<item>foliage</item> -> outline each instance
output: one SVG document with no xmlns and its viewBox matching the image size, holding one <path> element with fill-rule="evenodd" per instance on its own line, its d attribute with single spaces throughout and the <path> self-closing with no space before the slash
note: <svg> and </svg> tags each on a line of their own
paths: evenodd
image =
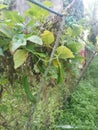
<svg viewBox="0 0 98 130">
<path fill-rule="evenodd" d="M 66 95 L 70 95 L 70 92 L 73 87 L 77 77 L 79 76 L 80 71 L 79 67 L 84 59 L 84 57 L 80 56 L 79 51 L 85 46 L 81 43 L 84 41 L 80 38 L 83 36 L 83 26 L 78 23 L 74 24 L 69 27 L 65 25 L 63 32 L 61 35 L 58 47 L 57 47 L 54 55 L 47 76 L 43 78 L 45 78 L 45 82 L 42 89 L 41 93 L 38 93 L 40 88 L 39 84 L 42 80 L 42 78 L 49 64 L 50 59 L 50 55 L 53 50 L 57 36 L 57 31 L 60 29 L 55 27 L 51 29 L 54 21 L 49 22 L 45 21 L 49 15 L 49 13 L 43 9 L 40 10 L 39 7 L 29 3 L 31 7 L 25 12 L 24 16 L 20 16 L 17 12 L 10 11 L 5 9 L 6 10 L 1 10 L 0 15 L 0 74 L 0 86 L 3 86 L 4 89 L 3 96 L 1 96 L 1 102 L 0 106 L 1 116 L 1 129 L 20 129 L 18 130 L 25 129 L 27 126 L 26 122 L 30 116 L 30 109 L 36 108 L 33 115 L 32 119 L 31 129 L 41 129 L 43 130 L 47 128 L 52 129 L 55 123 L 55 118 L 60 112 L 60 107 L 62 107 L 64 99 L 65 99 Z M 49 7 L 53 5 L 48 1 L 44 2 Z M 37 101 L 38 96 L 40 96 L 40 101 L 38 102 L 36 107 L 34 107 Z M 4 125 L 5 122 L 8 125 Z"/>
<path fill-rule="evenodd" d="M 98 129 L 97 120 L 98 122 L 98 115 L 97 110 L 98 112 L 98 106 L 97 102 L 98 98 L 98 87 L 97 89 L 98 81 L 97 79 L 98 73 L 96 73 L 98 69 L 96 65 L 97 64 L 98 56 L 96 58 L 91 65 L 90 65 L 84 78 L 80 83 L 77 89 L 71 96 L 65 105 L 64 103 L 63 106 L 63 110 L 61 112 L 60 116 L 57 118 L 56 123 L 57 126 L 61 126 L 60 129 L 61 130 L 62 126 L 66 126 L 69 125 L 75 127 L 76 129 L 78 128 L 80 130 L 84 129 L 88 130 L 92 129 L 93 130 Z"/>
<path fill-rule="evenodd" d="M 79 21 L 82 17 L 83 19 L 84 13 L 84 9 L 83 0 L 76 0 L 74 5 L 69 11 L 68 10 L 69 14 L 66 18 L 67 25 L 71 26 L 72 24 L 73 26 L 73 22 L 74 24 L 78 22 L 76 21 Z M 65 7 L 73 0 L 64 0 L 64 7 Z"/>
<path fill-rule="evenodd" d="M 1 49 L 5 51 L 6 48 L 6 51 L 10 50 L 11 55 L 12 53 L 14 64 L 14 69 L 15 69 L 21 66 L 26 60 L 28 56 L 28 52 L 29 52 L 36 58 L 37 56 L 38 60 L 37 58 L 38 62 L 40 59 L 43 63 L 43 66 L 46 66 L 46 61 L 48 64 L 49 55 L 51 50 L 52 44 L 53 43 L 54 43 L 55 38 L 53 33 L 48 30 L 46 30 L 42 33 L 38 31 L 37 26 L 39 26 L 34 23 L 33 27 L 30 23 L 31 21 L 35 22 L 35 17 L 31 17 L 30 21 L 25 25 L 23 24 L 25 19 L 21 16 L 15 12 L 9 11 L 2 11 L 1 14 L 2 12 L 3 23 L 1 20 L 0 27 L 1 36 L 3 39 L 3 41 L 1 41 L 1 45 Z M 65 60 L 68 58 L 75 58 L 72 53 L 73 47 L 72 49 L 72 44 L 71 46 L 69 45 L 73 42 L 74 45 L 73 46 L 75 46 L 75 42 L 71 37 L 71 36 L 75 38 L 78 37 L 81 32 L 81 26 L 77 25 L 73 25 L 73 28 L 68 28 L 66 32 L 65 33 L 67 32 L 66 36 L 62 36 L 62 41 L 66 40 L 67 44 L 66 44 L 64 49 L 65 49 L 63 56 L 64 58 L 65 56 Z M 55 60 L 57 56 L 59 58 L 60 58 L 59 53 L 62 53 L 62 48 L 60 52 L 60 47 L 64 47 L 63 46 L 59 46 L 57 49 L 57 53 L 54 57 Z M 39 22 L 41 22 L 41 17 L 39 13 L 37 17 L 36 13 L 31 16 L 34 16 L 35 14 Z M 10 40 L 9 41 L 9 43 L 5 45 L 2 42 L 6 42 L 6 39 Z M 75 49 L 77 50 L 74 49 L 74 55 L 76 54 L 79 48 Z M 30 8 L 31 11 L 34 12 L 34 9 Z M 45 17 L 46 16 L 45 11 L 43 13 Z M 44 53 L 45 58 L 44 60 L 43 57 L 44 59 L 43 55 Z M 37 35 L 37 32 L 39 32 L 39 35 Z M 45 49 L 47 50 L 48 48 L 48 51 L 44 51 Z M 32 31 L 32 30 L 37 30 L 33 32 Z M 36 5 L 31 5 L 32 7 Z M 70 50 L 71 47 L 72 50 Z M 39 63 L 40 62 L 36 63 L 39 64 Z M 80 44 L 82 43 L 77 43 Z M 29 46 L 29 51 L 28 49 Z M 25 51 L 25 56 L 24 54 Z M 61 62 L 63 61 L 58 61 Z M 35 10 L 36 12 L 36 8 Z M 36 64 L 35 62 L 34 64 Z M 34 43 L 36 44 L 33 44 Z"/>
</svg>

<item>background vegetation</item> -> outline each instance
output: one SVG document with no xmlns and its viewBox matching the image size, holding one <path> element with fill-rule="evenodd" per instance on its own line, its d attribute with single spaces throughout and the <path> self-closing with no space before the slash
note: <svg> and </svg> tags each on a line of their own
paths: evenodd
<svg viewBox="0 0 98 130">
<path fill-rule="evenodd" d="M 97 121 L 98 123 L 98 112 L 97 114 L 98 108 L 98 87 L 97 89 L 98 82 L 97 78 L 98 74 L 97 72 L 98 68 L 97 66 L 98 62 L 98 55 L 93 61 L 87 70 L 87 71 L 84 77 L 81 81 L 79 85 L 77 86 L 77 90 L 73 93 L 69 99 L 66 104 L 65 104 L 60 116 L 59 117 L 57 121 L 59 125 L 57 126 L 61 128 L 59 129 L 64 129 L 64 124 L 66 129 L 66 124 L 69 125 L 71 125 L 75 127 L 78 127 L 79 130 L 97 130 L 98 128 Z M 75 129 L 74 127 L 73 129 Z"/>
</svg>

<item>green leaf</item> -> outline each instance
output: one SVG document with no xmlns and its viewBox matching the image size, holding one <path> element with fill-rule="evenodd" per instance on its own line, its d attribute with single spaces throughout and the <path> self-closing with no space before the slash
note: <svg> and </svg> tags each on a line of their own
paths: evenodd
<svg viewBox="0 0 98 130">
<path fill-rule="evenodd" d="M 67 46 L 69 47 L 67 48 L 70 48 L 72 52 L 77 53 L 81 50 L 82 47 L 83 49 L 83 44 L 78 42 L 72 42 L 74 41 L 70 42 L 69 42 Z"/>
<path fill-rule="evenodd" d="M 44 73 L 45 71 L 45 69 L 42 65 L 38 64 L 37 66 L 40 72 Z"/>
<path fill-rule="evenodd" d="M 58 70 L 58 76 L 57 83 L 60 84 L 63 82 L 64 78 L 64 73 L 63 66 L 60 64 L 59 63 Z"/>
<path fill-rule="evenodd" d="M 60 63 L 58 59 L 53 59 L 53 66 L 57 68 L 59 67 Z"/>
<path fill-rule="evenodd" d="M 7 36 L 8 38 L 12 38 L 14 34 L 14 31 L 11 29 L 13 28 L 11 28 L 5 24 L 0 23 L 0 32 Z"/>
<path fill-rule="evenodd" d="M 17 24 L 17 23 L 23 23 L 24 22 L 24 18 L 21 15 L 20 16 L 18 12 L 14 12 L 14 11 L 8 11 L 8 10 L 6 11 L 7 10 L 3 11 L 4 20 L 6 21 L 7 20 L 7 23 L 9 23 L 9 25 L 11 25 L 14 26 L 15 24 Z M 9 22 L 8 22 L 9 21 Z"/>
<path fill-rule="evenodd" d="M 8 5 L 0 4 L 0 5 L 0 10 L 8 7 L 6 6 Z"/>
<path fill-rule="evenodd" d="M 83 27 L 77 24 L 73 24 L 72 28 L 70 27 L 67 28 L 66 33 L 68 36 L 72 36 L 75 37 L 79 36 L 82 32 L 83 29 L 81 28 Z"/>
<path fill-rule="evenodd" d="M 46 30 L 41 34 L 42 40 L 46 46 L 48 46 L 53 43 L 55 38 L 54 37 L 53 33 L 47 30 Z"/>
<path fill-rule="evenodd" d="M 14 54 L 13 56 L 14 62 L 14 68 L 16 69 L 22 65 L 26 60 L 28 56 L 28 52 L 27 51 L 22 49 L 18 49 Z"/>
<path fill-rule="evenodd" d="M 2 48 L 0 48 L 0 56 L 4 56 Z"/>
<path fill-rule="evenodd" d="M 72 36 L 73 31 L 72 30 L 69 26 L 66 31 L 66 33 L 67 35 Z"/>
<path fill-rule="evenodd" d="M 33 54 L 42 58 L 45 58 L 46 56 L 44 53 L 36 52 L 34 46 L 32 44 L 28 44 L 26 47 L 26 49 L 27 51 L 32 53 Z"/>
<path fill-rule="evenodd" d="M 27 76 L 24 76 L 23 79 L 23 86 L 28 99 L 32 102 L 35 103 L 36 101 L 35 97 L 32 95 L 29 85 L 28 81 Z"/>
<path fill-rule="evenodd" d="M 35 35 L 28 37 L 27 40 L 33 43 L 35 43 L 39 45 L 43 45 L 42 39 L 39 37 Z"/>
<path fill-rule="evenodd" d="M 1 35 L 2 38 L 0 38 L 0 46 L 4 51 L 7 50 L 8 50 L 10 41 L 10 39 L 6 37 L 5 39 L 5 36 L 3 36 Z"/>
<path fill-rule="evenodd" d="M 67 47 L 62 45 L 63 46 L 59 46 L 56 50 L 59 57 L 60 58 L 64 59 L 69 58 L 74 58 L 73 52 L 68 48 Z"/>
<path fill-rule="evenodd" d="M 26 46 L 26 50 L 29 52 L 33 53 L 35 50 L 34 44 L 27 44 Z"/>
<path fill-rule="evenodd" d="M 75 58 L 72 60 L 75 61 L 76 64 L 76 62 L 80 64 L 81 63 L 82 64 L 85 60 L 85 58 L 81 56 L 80 57 L 78 53 L 77 57 L 76 55 Z"/>
<path fill-rule="evenodd" d="M 72 28 L 73 32 L 72 35 L 76 37 L 80 35 L 82 31 L 82 26 L 81 26 L 77 24 L 73 24 L 73 28 L 72 26 L 73 30 Z"/>
<path fill-rule="evenodd" d="M 31 18 L 38 19 L 36 20 L 43 21 L 41 20 L 45 21 L 44 20 L 48 15 L 49 17 L 49 12 L 48 11 L 43 9 L 36 5 L 31 3 L 32 2 L 28 2 L 30 6 L 30 8 L 26 11 L 25 15 L 30 17 Z M 45 4 L 47 4 L 46 2 Z M 43 2 L 42 1 L 42 3 L 43 3 Z M 49 6 L 50 6 L 50 5 L 49 4 Z"/>
<path fill-rule="evenodd" d="M 26 40 L 24 36 L 24 34 L 18 34 L 14 36 L 10 45 L 10 49 L 11 53 L 14 53 L 19 47 L 27 45 L 26 44 Z"/>
<path fill-rule="evenodd" d="M 34 52 L 34 54 L 40 57 L 45 58 L 47 56 L 43 53 L 37 52 Z"/>
</svg>

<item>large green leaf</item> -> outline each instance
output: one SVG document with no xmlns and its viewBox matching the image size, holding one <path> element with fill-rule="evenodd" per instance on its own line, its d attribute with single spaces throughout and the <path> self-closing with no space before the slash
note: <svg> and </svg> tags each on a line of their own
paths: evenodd
<svg viewBox="0 0 98 130">
<path fill-rule="evenodd" d="M 0 32 L 4 34 L 5 35 L 7 36 L 5 37 L 12 38 L 14 34 L 14 30 L 13 32 L 12 27 L 11 29 L 8 25 L 0 23 Z"/>
<path fill-rule="evenodd" d="M 67 48 L 70 48 L 72 52 L 77 53 L 81 50 L 82 47 L 83 49 L 83 44 L 79 42 L 76 42 L 73 41 L 69 42 L 67 46 L 69 47 Z"/>
<path fill-rule="evenodd" d="M 59 46 L 56 50 L 59 57 L 60 58 L 64 59 L 69 58 L 74 58 L 73 52 L 68 48 L 67 47 L 62 45 L 63 46 Z"/>
<path fill-rule="evenodd" d="M 24 76 L 23 79 L 23 86 L 28 99 L 32 102 L 35 103 L 36 101 L 35 97 L 32 95 L 28 81 L 27 76 Z"/>
<path fill-rule="evenodd" d="M 72 36 L 75 37 L 79 36 L 82 32 L 83 29 L 81 28 L 83 27 L 77 24 L 73 24 L 72 28 L 70 27 L 67 28 L 66 33 L 68 36 Z"/>
<path fill-rule="evenodd" d="M 33 42 L 31 43 L 35 43 L 39 45 L 43 45 L 42 39 L 39 37 L 35 35 L 28 37 L 27 40 Z"/>
<path fill-rule="evenodd" d="M 24 34 L 18 34 L 14 36 L 10 45 L 10 49 L 11 53 L 14 53 L 16 50 L 17 49 L 22 46 L 25 46 L 26 44 L 26 38 L 25 40 Z"/>
<path fill-rule="evenodd" d="M 27 51 L 22 49 L 18 49 L 14 54 L 13 56 L 14 62 L 14 68 L 16 69 L 22 65 L 26 60 L 28 56 L 28 52 Z"/>
</svg>

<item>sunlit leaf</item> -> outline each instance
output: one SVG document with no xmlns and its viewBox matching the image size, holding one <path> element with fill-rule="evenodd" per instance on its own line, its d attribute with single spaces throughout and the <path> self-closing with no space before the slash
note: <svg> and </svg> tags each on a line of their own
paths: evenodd
<svg viewBox="0 0 98 130">
<path fill-rule="evenodd" d="M 65 46 L 59 46 L 56 50 L 59 57 L 60 58 L 64 59 L 69 58 L 74 58 L 74 56 L 71 50 Z"/>
<path fill-rule="evenodd" d="M 14 36 L 10 45 L 10 49 L 11 53 L 14 53 L 16 50 L 17 49 L 22 46 L 25 46 L 26 44 L 26 39 L 25 39 L 23 34 L 18 34 Z"/>
<path fill-rule="evenodd" d="M 58 68 L 58 67 L 60 63 L 57 59 L 54 59 L 53 62 L 54 67 Z"/>
<path fill-rule="evenodd" d="M 28 52 L 25 50 L 19 49 L 14 53 L 13 57 L 14 61 L 14 68 L 16 69 L 22 65 L 26 60 L 28 56 Z"/>
<path fill-rule="evenodd" d="M 70 36 L 72 36 L 72 30 L 69 26 L 66 31 L 66 33 Z"/>
<path fill-rule="evenodd" d="M 27 40 L 33 42 L 31 43 L 35 43 L 39 45 L 43 45 L 42 39 L 39 37 L 35 35 L 28 37 Z"/>
<path fill-rule="evenodd" d="M 45 30 L 41 35 L 43 41 L 46 46 L 48 46 L 54 42 L 54 37 L 53 33 L 47 30 Z"/>
<path fill-rule="evenodd" d="M 1 4 L 0 5 L 0 9 L 8 8 L 7 7 L 7 5 Z"/>
</svg>

